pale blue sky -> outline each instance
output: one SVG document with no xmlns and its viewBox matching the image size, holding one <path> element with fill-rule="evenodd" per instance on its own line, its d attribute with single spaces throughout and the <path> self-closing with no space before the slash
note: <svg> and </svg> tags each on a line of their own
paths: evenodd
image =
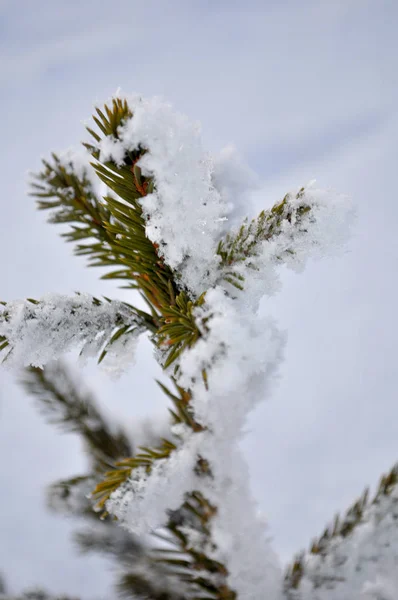
<svg viewBox="0 0 398 600">
<path fill-rule="evenodd" d="M 242 2 L 173 1 L 167 2 L 120 0 L 116 5 L 97 1 L 0 0 L 0 70 L 2 130 L 0 251 L 2 275 L 1 299 L 41 296 L 48 291 L 71 292 L 77 289 L 120 298 L 123 294 L 88 269 L 59 238 L 56 228 L 46 224 L 26 194 L 26 170 L 38 168 L 41 155 L 75 144 L 85 137 L 82 121 L 89 117 L 93 103 L 105 101 L 117 87 L 150 95 L 161 94 L 193 119 L 201 121 L 207 146 L 216 150 L 232 141 L 265 183 L 258 197 L 258 209 L 276 200 L 285 192 L 312 179 L 353 196 L 358 206 L 358 223 L 349 251 L 344 257 L 311 264 L 303 275 L 284 274 L 284 291 L 263 306 L 290 334 L 281 379 L 274 395 L 253 414 L 245 448 L 251 467 L 254 492 L 269 523 L 275 546 L 285 559 L 319 533 L 336 511 L 345 507 L 398 458 L 398 404 L 396 400 L 398 221 L 396 193 L 396 159 L 398 147 L 397 74 L 398 62 L 398 7 L 394 0 Z M 75 474 L 85 467 L 78 442 L 43 425 L 31 403 L 13 383 L 10 373 L 0 374 L 0 490 L 0 570 L 4 570 L 14 591 L 37 582 L 54 591 L 104 597 L 111 578 L 100 560 L 76 559 L 68 537 L 72 525 L 45 513 L 43 487 L 56 478 Z M 165 404 L 151 380 L 155 369 L 147 346 L 140 354 L 138 369 L 125 375 L 116 385 L 98 373 L 94 364 L 87 370 L 86 379 L 100 394 L 104 409 L 133 423 L 136 416 L 165 411 Z"/>
</svg>

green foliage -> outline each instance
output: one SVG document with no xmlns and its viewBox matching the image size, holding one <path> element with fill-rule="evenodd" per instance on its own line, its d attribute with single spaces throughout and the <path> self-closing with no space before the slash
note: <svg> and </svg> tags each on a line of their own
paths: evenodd
<svg viewBox="0 0 398 600">
<path fill-rule="evenodd" d="M 173 385 L 175 389 L 174 393 L 164 384 L 158 380 L 157 382 L 161 389 L 172 402 L 174 405 L 174 409 L 168 409 L 173 419 L 173 424 L 183 423 L 187 425 L 196 432 L 203 430 L 203 427 L 194 420 L 190 407 L 191 393 L 177 384 L 174 378 L 171 378 Z"/>
<path fill-rule="evenodd" d="M 119 98 L 114 98 L 112 101 L 112 107 L 110 108 L 105 105 L 104 110 L 106 114 L 98 108 L 96 108 L 97 115 L 93 115 L 93 120 L 103 135 L 106 136 L 118 137 L 118 129 L 125 121 L 133 116 L 133 115 L 128 105 L 127 101 Z M 87 127 L 87 129 L 97 143 L 102 138 L 94 131 Z M 94 155 L 96 151 L 95 147 L 88 144 L 85 144 Z"/>
<path fill-rule="evenodd" d="M 194 309 L 204 303 L 205 293 L 194 302 L 192 302 L 184 291 L 177 296 L 174 304 L 168 307 L 163 308 L 162 313 L 162 325 L 159 329 L 157 335 L 157 340 L 160 347 L 168 349 L 166 358 L 163 366 L 166 370 L 174 361 L 176 361 L 184 350 L 193 346 L 202 335 L 195 320 Z"/>
</svg>

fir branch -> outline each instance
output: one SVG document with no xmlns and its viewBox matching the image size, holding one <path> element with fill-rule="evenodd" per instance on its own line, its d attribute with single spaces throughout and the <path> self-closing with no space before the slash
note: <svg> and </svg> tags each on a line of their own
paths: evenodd
<svg viewBox="0 0 398 600">
<path fill-rule="evenodd" d="M 305 223 L 304 218 L 311 210 L 311 205 L 305 200 L 305 188 L 301 188 L 294 198 L 290 193 L 286 195 L 282 201 L 275 205 L 269 210 L 262 210 L 258 217 L 250 221 L 246 218 L 238 232 L 228 233 L 224 239 L 219 242 L 217 252 L 221 259 L 222 279 L 229 282 L 235 287 L 242 290 L 244 278 L 241 272 L 233 268 L 243 262 L 247 268 L 259 270 L 255 260 L 258 256 L 263 243 L 274 240 L 283 233 L 286 224 L 294 224 L 295 233 L 305 232 Z M 290 248 L 284 250 L 288 253 L 294 252 L 292 243 Z"/>
<path fill-rule="evenodd" d="M 133 470 L 142 466 L 148 474 L 155 461 L 167 458 L 177 447 L 173 442 L 163 439 L 160 445 L 154 449 L 142 447 L 140 452 L 129 458 L 124 459 L 115 463 L 115 468 L 105 473 L 102 481 L 98 483 L 92 494 L 96 501 L 96 510 L 103 511 L 106 503 L 110 496 L 114 492 L 129 479 Z"/>
<path fill-rule="evenodd" d="M 173 585 L 160 569 L 156 570 L 152 564 L 147 571 L 144 566 L 144 569 L 125 573 L 120 578 L 117 587 L 117 592 L 122 599 L 143 600 L 187 600 L 187 598 L 181 590 L 182 584 L 181 580 Z"/>
<path fill-rule="evenodd" d="M 203 597 L 199 594 L 205 594 L 205 598 L 213 598 L 217 600 L 236 600 L 236 594 L 227 584 L 228 571 L 224 565 L 210 556 L 209 552 L 217 549 L 212 540 L 211 525 L 211 520 L 217 512 L 217 508 L 207 501 L 200 492 L 194 491 L 186 495 L 185 503 L 177 511 L 170 511 L 165 536 L 158 536 L 169 544 L 167 548 L 154 548 L 152 554 L 157 562 L 164 566 L 173 577 L 181 577 L 188 587 L 193 598 Z M 210 475 L 206 467 L 202 475 Z"/>
<path fill-rule="evenodd" d="M 173 393 L 164 383 L 157 381 L 157 383 L 162 390 L 172 402 L 174 406 L 174 409 L 168 409 L 173 419 L 173 424 L 184 424 L 191 428 L 195 432 L 203 431 L 203 427 L 195 421 L 191 406 L 190 405 L 192 397 L 191 393 L 180 386 L 179 386 L 174 377 L 170 378 L 174 386 L 175 390 Z"/>
<path fill-rule="evenodd" d="M 119 167 L 109 162 L 104 165 L 95 161 L 94 167 L 88 164 L 83 167 L 75 164 L 72 156 L 62 160 L 54 153 L 51 161 L 43 161 L 44 169 L 38 174 L 33 176 L 31 195 L 38 199 L 37 205 L 40 210 L 52 210 L 49 222 L 54 223 L 69 224 L 70 230 L 61 235 L 66 241 L 76 243 L 75 254 L 89 257 L 89 266 L 113 267 L 115 269 L 103 275 L 102 279 L 122 279 L 131 288 L 138 288 L 156 306 L 169 301 L 169 289 L 172 279 L 169 271 L 157 254 L 156 248 L 145 235 L 145 226 L 141 207 L 137 200 L 145 191 L 137 178 L 137 167 L 131 166 L 137 157 L 130 160 L 130 166 Z M 100 200 L 92 185 L 90 170 L 119 195 L 121 201 L 109 194 Z M 153 317 L 146 315 L 147 320 L 153 324 Z M 96 150 L 92 149 L 93 155 L 97 156 Z"/>
<path fill-rule="evenodd" d="M 111 107 L 105 106 L 103 111 L 96 109 L 97 115 L 94 120 L 99 130 L 98 134 L 88 127 L 88 131 L 94 139 L 94 144 L 84 144 L 94 158 L 93 166 L 98 177 L 118 197 L 106 196 L 104 200 L 113 218 L 106 226 L 108 234 L 114 238 L 113 246 L 124 258 L 131 268 L 131 276 L 137 287 L 155 311 L 172 303 L 178 289 L 175 277 L 158 252 L 159 246 L 146 236 L 146 222 L 140 200 L 154 191 L 154 181 L 150 178 L 144 177 L 137 163 L 143 157 L 147 150 L 140 146 L 135 150 L 125 152 L 118 162 L 111 160 L 102 161 L 100 146 L 104 140 L 112 142 L 118 139 L 119 128 L 129 119 L 134 118 L 133 113 L 125 100 L 114 99 Z M 104 276 L 106 278 L 119 277 L 118 272 Z"/>
<path fill-rule="evenodd" d="M 125 336 L 130 335 L 139 335 L 148 325 L 141 312 L 125 303 L 107 300 L 101 301 L 89 295 L 76 294 L 73 298 L 59 295 L 50 295 L 40 300 L 31 299 L 9 303 L 3 302 L 4 307 L 0 315 L 0 351 L 7 349 L 7 353 L 4 359 L 18 365 L 42 366 L 44 364 L 77 346 L 81 348 L 81 355 L 88 356 L 110 350 L 121 333 Z"/>
<path fill-rule="evenodd" d="M 377 491 L 373 498 L 369 500 L 369 492 L 367 488 L 359 499 L 349 508 L 343 518 L 336 516 L 332 525 L 327 527 L 321 537 L 313 541 L 308 552 L 302 552 L 297 556 L 292 565 L 288 567 L 285 577 L 285 593 L 288 598 L 295 598 L 304 580 L 309 580 L 315 588 L 324 587 L 333 588 L 346 580 L 344 574 L 344 565 L 348 557 L 345 555 L 344 546 L 345 540 L 349 540 L 360 530 L 362 526 L 372 521 L 376 532 L 382 525 L 385 518 L 390 518 L 389 528 L 398 526 L 398 464 L 396 464 L 387 475 L 382 475 Z M 358 570 L 366 573 L 366 558 L 363 558 L 363 564 L 355 563 L 354 567 Z M 386 547 L 386 555 L 393 557 L 393 548 Z M 384 560 L 382 556 L 373 556 L 372 561 Z M 398 568 L 398 553 L 395 558 Z M 394 539 L 398 534 L 398 530 L 393 535 Z M 339 559 L 332 559 L 335 554 Z"/>
<path fill-rule="evenodd" d="M 44 369 L 32 367 L 25 370 L 21 378 L 21 382 L 28 394 L 34 396 L 40 411 L 47 419 L 49 423 L 60 425 L 63 430 L 79 434 L 84 441 L 86 449 L 92 458 L 95 468 L 105 468 L 118 460 L 131 456 L 133 450 L 125 434 L 121 431 L 112 431 L 100 412 L 92 395 L 83 389 L 76 381 L 76 377 L 72 376 L 65 364 L 60 361 L 48 364 Z"/>
<path fill-rule="evenodd" d="M 89 494 L 95 485 L 99 475 L 96 471 L 96 465 L 93 465 L 93 472 L 86 475 L 78 476 L 58 481 L 50 485 L 47 489 L 47 505 L 50 510 L 59 514 L 73 515 L 73 516 L 98 519 L 98 515 L 93 510 L 92 504 L 88 498 Z"/>
<path fill-rule="evenodd" d="M 110 556 L 120 564 L 129 567 L 131 563 L 141 557 L 145 554 L 145 549 L 141 541 L 126 530 L 120 527 L 112 520 L 99 522 L 97 514 L 97 520 L 94 528 L 93 523 L 91 526 L 79 531 L 74 534 L 74 541 L 81 554 L 95 553 Z"/>
</svg>

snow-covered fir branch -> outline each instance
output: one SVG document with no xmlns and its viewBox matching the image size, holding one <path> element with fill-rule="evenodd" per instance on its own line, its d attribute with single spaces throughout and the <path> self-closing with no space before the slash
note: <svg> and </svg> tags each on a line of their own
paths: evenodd
<svg viewBox="0 0 398 600">
<path fill-rule="evenodd" d="M 176 419 L 172 427 L 173 443 L 163 440 L 163 448 L 145 451 L 130 461 L 130 471 L 112 471 L 104 488 L 114 490 L 105 506 L 131 534 L 146 536 L 163 530 L 171 514 L 180 511 L 190 493 L 198 493 L 212 509 L 201 531 L 186 522 L 182 527 L 193 552 L 223 567 L 219 572 L 200 573 L 220 585 L 220 595 L 211 597 L 246 600 L 281 600 L 284 594 L 282 566 L 267 537 L 267 526 L 261 518 L 250 490 L 249 472 L 239 446 L 249 412 L 271 393 L 281 363 L 286 337 L 270 316 L 259 316 L 260 298 L 273 294 L 280 288 L 278 269 L 282 266 L 302 271 L 308 260 L 336 253 L 346 246 L 353 219 L 352 205 L 346 197 L 316 188 L 313 183 L 290 193 L 256 218 L 246 212 L 251 188 L 259 185 L 248 168 L 229 150 L 216 157 L 203 150 L 198 127 L 159 98 L 147 99 L 132 95 L 126 104 L 114 102 L 112 110 L 98 111 L 103 138 L 94 134 L 93 156 L 98 162 L 97 173 L 122 199 L 117 205 L 105 197 L 106 222 L 104 230 L 120 235 L 117 227 L 122 226 L 121 263 L 135 265 L 123 275 L 132 279 L 150 305 L 155 358 L 186 394 L 184 409 L 191 419 Z M 123 302 L 100 302 L 89 296 L 67 297 L 51 295 L 42 300 L 7 303 L 0 315 L 0 342 L 10 364 L 40 366 L 77 346 L 83 355 L 115 356 L 116 366 L 131 359 L 137 337 L 145 327 L 140 315 Z M 317 595 L 335 588 L 329 586 L 329 561 L 337 576 L 351 582 L 353 593 L 373 593 L 385 571 L 375 566 L 374 578 L 356 584 L 355 552 L 359 542 L 347 538 L 326 560 L 309 563 L 299 591 L 301 600 L 335 600 L 338 596 Z M 395 514 L 391 495 L 381 514 L 374 509 L 366 522 L 389 523 Z M 371 546 L 381 556 L 387 540 L 376 526 L 379 537 L 370 536 L 365 554 Z M 171 347 L 181 350 L 173 363 L 164 361 L 164 345 Z M 184 598 L 198 598 L 198 588 L 184 585 Z M 373 598 L 390 600 L 385 590 Z M 147 563 L 141 565 L 143 575 L 150 577 Z M 70 153 L 62 164 L 74 165 Z M 78 176 L 86 177 L 85 166 Z"/>
<path fill-rule="evenodd" d="M 137 336 L 144 330 L 140 317 L 127 305 L 118 301 L 101 301 L 87 294 L 77 294 L 72 297 L 55 294 L 48 294 L 40 300 L 28 300 L 3 303 L 0 313 L 0 348 L 3 352 L 5 363 L 18 367 L 30 365 L 40 367 L 71 350 L 78 348 L 83 359 L 93 356 L 99 356 L 102 350 L 111 354 L 121 350 L 123 361 L 131 360 Z M 119 332 L 123 332 L 123 341 L 115 335 Z"/>
<path fill-rule="evenodd" d="M 311 551 L 300 556 L 288 574 L 286 580 L 286 593 L 288 598 L 294 600 L 352 600 L 358 598 L 365 600 L 392 600 L 397 597 L 398 583 L 398 464 L 387 475 L 383 477 L 376 495 L 370 503 L 367 493 L 351 507 L 343 519 L 337 519 L 334 525 L 326 530 L 323 536 L 313 544 Z"/>
</svg>

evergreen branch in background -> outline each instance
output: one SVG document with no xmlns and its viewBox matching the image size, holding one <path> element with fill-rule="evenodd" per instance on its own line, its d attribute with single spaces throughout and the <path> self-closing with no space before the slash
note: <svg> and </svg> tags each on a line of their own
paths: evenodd
<svg viewBox="0 0 398 600">
<path fill-rule="evenodd" d="M 41 413 L 45 415 L 49 423 L 59 425 L 64 431 L 78 434 L 88 448 L 93 472 L 87 475 L 59 481 L 49 487 L 47 494 L 49 508 L 57 513 L 70 515 L 85 519 L 90 525 L 74 534 L 74 541 L 82 554 L 90 553 L 103 554 L 112 558 L 123 572 L 117 584 L 118 594 L 124 597 L 134 593 L 136 598 L 144 590 L 152 592 L 151 599 L 160 597 L 160 587 L 148 582 L 148 571 L 156 575 L 156 581 L 162 581 L 163 595 L 166 588 L 174 589 L 176 585 L 174 579 L 171 586 L 169 579 L 175 577 L 168 564 L 166 570 L 161 563 L 164 557 L 152 556 L 150 549 L 145 547 L 139 539 L 123 529 L 113 519 L 99 520 L 99 513 L 93 510 L 93 504 L 88 496 L 98 482 L 102 470 L 121 456 L 131 456 L 133 452 L 132 448 L 123 433 L 109 427 L 98 410 L 91 394 L 82 391 L 75 378 L 63 362 L 47 365 L 43 370 L 35 368 L 26 369 L 21 381 L 27 392 L 34 397 Z M 181 398 L 175 397 L 177 411 L 180 402 L 186 403 L 187 399 L 182 389 L 175 385 L 176 393 L 180 393 Z M 190 522 L 198 513 L 199 508 L 186 503 L 184 510 L 186 514 L 191 511 Z M 176 515 L 174 515 L 169 533 L 171 545 L 174 537 L 173 531 L 176 526 Z M 168 592 L 168 598 L 182 598 L 175 590 Z M 175 422 L 187 422 L 187 414 L 180 411 L 182 418 Z M 184 521 L 181 513 L 177 523 L 182 526 Z M 154 453 L 147 449 L 145 455 L 153 457 Z M 185 547 L 181 546 L 177 550 L 184 553 Z M 179 542 L 179 538 L 175 536 L 174 543 Z M 131 464 L 133 458 L 124 462 Z"/>
<path fill-rule="evenodd" d="M 172 600 L 183 600 L 181 593 L 181 586 L 178 586 L 178 580 L 173 579 L 152 557 L 147 548 L 141 541 L 119 526 L 115 521 L 109 520 L 103 522 L 98 522 L 93 526 L 77 532 L 74 536 L 74 540 L 82 554 L 95 553 L 110 557 L 114 560 L 119 572 L 116 584 L 116 594 L 122 598 L 143 598 L 153 600 L 157 598 L 166 598 Z"/>
<path fill-rule="evenodd" d="M 124 565 L 124 572 L 118 585 L 119 593 L 127 595 L 126 580 L 130 591 L 134 586 L 136 593 L 144 587 L 145 574 L 131 571 L 131 561 L 139 556 L 142 561 L 146 555 L 147 569 L 160 569 L 158 577 L 177 577 L 170 562 L 178 554 L 192 562 L 187 535 L 182 533 L 184 526 L 197 527 L 204 536 L 205 524 L 213 510 L 199 493 L 192 494 L 181 509 L 173 513 L 167 526 L 169 545 L 173 550 L 156 553 L 156 545 L 152 551 L 144 548 L 137 538 L 118 526 L 113 520 L 100 521 L 88 496 L 98 481 L 99 470 L 117 458 L 120 451 L 132 453 L 132 449 L 123 434 L 109 427 L 99 412 L 91 395 L 83 391 L 64 364 L 60 362 L 46 366 L 43 370 L 35 368 L 27 369 L 21 380 L 27 392 L 35 398 L 40 410 L 51 424 L 59 424 L 64 431 L 77 433 L 88 447 L 94 472 L 88 475 L 59 481 L 48 488 L 48 504 L 51 509 L 61 514 L 67 514 L 87 519 L 92 525 L 74 535 L 75 541 L 82 553 L 94 552 L 112 556 L 119 564 Z M 188 403 L 189 395 L 175 383 L 174 395 L 161 383 L 162 389 L 174 400 L 176 411 L 174 418 L 175 423 L 192 424 L 192 417 L 180 408 Z M 203 574 L 198 581 L 187 572 L 184 577 L 193 585 L 214 590 L 214 582 L 207 582 Z M 211 564 L 210 559 L 193 552 L 195 556 L 196 570 L 203 570 Z M 145 458 L 155 456 L 153 451 L 147 449 L 143 453 Z M 122 465 L 135 463 L 134 459 L 128 459 Z M 156 456 L 161 459 L 162 454 L 157 451 Z M 131 474 L 131 468 L 125 474 Z"/>
<path fill-rule="evenodd" d="M 89 496 L 99 477 L 99 464 L 92 463 L 92 472 L 86 475 L 77 476 L 67 479 L 60 480 L 48 486 L 46 496 L 48 508 L 55 513 L 80 517 L 91 517 L 97 520 L 98 516 L 93 510 L 93 506 Z"/>
<path fill-rule="evenodd" d="M 361 587 L 372 574 L 372 568 L 379 563 L 383 568 L 383 561 L 386 565 L 390 562 L 398 561 L 398 550 L 390 540 L 398 538 L 398 462 L 388 474 L 382 476 L 375 496 L 369 500 L 369 489 L 365 490 L 361 497 L 349 508 L 343 518 L 336 516 L 333 525 L 326 528 L 321 537 L 313 541 L 308 552 L 299 554 L 287 571 L 285 577 L 285 592 L 287 598 L 297 598 L 303 583 L 310 584 L 314 590 L 323 588 L 336 589 L 342 596 L 348 597 L 343 585 L 348 584 L 352 599 L 361 592 Z M 379 544 L 389 549 L 386 556 L 376 554 Z M 356 547 L 356 560 L 350 555 L 350 542 Z M 358 582 L 352 582 L 356 571 Z M 383 529 L 389 533 L 387 537 Z"/>
<path fill-rule="evenodd" d="M 148 577 L 147 565 L 143 564 L 142 573 L 138 567 L 137 571 L 128 572 L 122 575 L 117 586 L 117 591 L 120 598 L 125 599 L 131 598 L 133 600 L 137 599 L 160 600 L 186 600 L 183 589 L 181 592 L 182 583 L 173 582 L 162 572 L 160 568 L 155 569 L 153 565 L 150 566 L 151 577 Z"/>
<path fill-rule="evenodd" d="M 109 520 L 105 521 L 99 521 L 98 514 L 92 513 L 96 515 L 96 522 L 87 527 L 76 532 L 73 537 L 75 543 L 81 554 L 88 554 L 93 553 L 108 556 L 116 560 L 119 566 L 123 565 L 125 568 L 129 568 L 138 558 L 142 558 L 146 553 L 142 542 L 136 537 L 122 528 L 114 521 Z"/>
<path fill-rule="evenodd" d="M 133 455 L 133 449 L 127 437 L 122 430 L 112 431 L 100 412 L 92 395 L 76 383 L 76 376 L 72 374 L 63 362 L 58 361 L 49 364 L 43 369 L 33 367 L 25 370 L 21 378 L 21 382 L 27 393 L 35 398 L 39 410 L 45 416 L 49 423 L 58 425 L 66 431 L 77 433 L 84 442 L 86 449 L 91 457 L 96 469 L 99 465 L 102 469 L 111 466 L 116 461 Z M 65 490 L 70 487 L 72 481 L 65 482 Z M 82 484 L 84 480 L 79 480 L 74 483 Z"/>
</svg>

